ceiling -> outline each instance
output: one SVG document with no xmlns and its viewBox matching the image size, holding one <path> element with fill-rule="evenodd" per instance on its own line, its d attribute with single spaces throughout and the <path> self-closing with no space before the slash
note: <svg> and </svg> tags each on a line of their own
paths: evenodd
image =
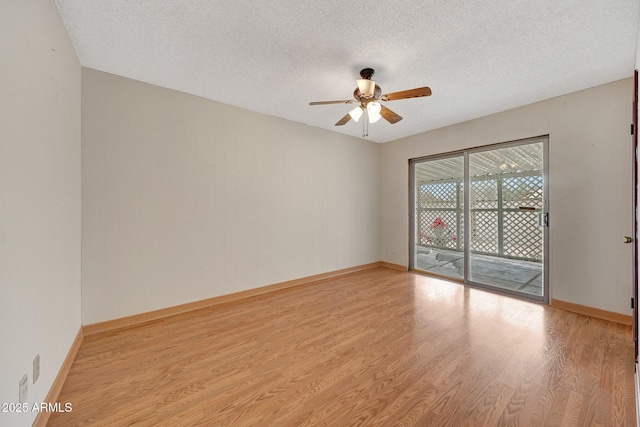
<svg viewBox="0 0 640 427">
<path fill-rule="evenodd" d="M 487 2 L 464 0 L 403 0 L 389 1 L 297 0 L 218 0 L 55 0 L 82 66 L 189 93 L 246 109 L 361 138 L 363 125 L 352 121 L 341 127 L 334 126 L 354 105 L 307 106 L 312 101 L 351 99 L 361 68 L 375 68 L 374 78 L 384 94 L 428 85 L 434 93 L 430 97 L 391 101 L 385 105 L 405 118 L 394 126 L 383 120 L 369 126 L 369 141 L 385 142 L 624 78 L 633 76 L 638 25 L 638 0 L 494 0 Z"/>
</svg>

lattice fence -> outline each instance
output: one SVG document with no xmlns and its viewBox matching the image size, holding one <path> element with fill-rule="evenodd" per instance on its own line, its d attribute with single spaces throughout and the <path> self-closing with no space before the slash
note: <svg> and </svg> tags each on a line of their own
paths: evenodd
<svg viewBox="0 0 640 427">
<path fill-rule="evenodd" d="M 543 230 L 538 224 L 538 216 L 543 207 L 543 178 L 540 172 L 531 172 L 476 179 L 471 181 L 470 208 L 470 240 L 471 252 L 512 258 L 541 261 L 543 254 Z M 453 180 L 425 183 L 420 183 L 417 188 L 417 232 L 416 241 L 419 245 L 447 249 L 462 250 L 464 243 L 463 216 L 464 186 L 461 180 Z"/>
<path fill-rule="evenodd" d="M 540 175 L 528 175 L 524 176 L 516 176 L 502 179 L 502 192 L 503 208 L 508 209 L 517 209 L 522 206 L 534 207 L 538 209 L 543 209 L 543 177 Z"/>
<path fill-rule="evenodd" d="M 461 198 L 462 192 L 462 183 L 455 181 L 422 184 L 418 188 L 418 215 L 417 219 L 419 232 L 417 239 L 420 245 L 460 250 L 461 246 L 460 238 L 462 234 Z"/>
<path fill-rule="evenodd" d="M 486 253 L 497 254 L 499 253 L 498 236 L 498 214 L 497 210 L 493 211 L 478 211 L 472 210 L 470 223 L 471 227 L 471 251 L 478 253 Z"/>
<path fill-rule="evenodd" d="M 504 236 L 503 240 L 504 250 L 504 254 L 515 258 L 519 258 L 541 260 L 543 255 L 542 246 L 543 233 L 538 224 L 538 213 L 534 212 L 505 212 L 504 223 Z"/>
<path fill-rule="evenodd" d="M 452 180 L 451 182 L 441 182 L 430 184 L 421 185 L 419 188 L 419 193 L 418 197 L 419 203 L 419 207 L 431 209 L 457 209 L 458 203 L 458 195 L 457 186 L 460 184 Z"/>
</svg>

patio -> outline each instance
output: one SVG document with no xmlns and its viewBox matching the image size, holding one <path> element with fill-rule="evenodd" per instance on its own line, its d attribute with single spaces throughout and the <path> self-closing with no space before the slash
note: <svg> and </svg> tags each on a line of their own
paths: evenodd
<svg viewBox="0 0 640 427">
<path fill-rule="evenodd" d="M 539 296 L 543 295 L 542 263 L 511 259 L 496 256 L 472 254 L 470 262 L 470 280 L 477 283 L 488 284 L 497 287 Z M 462 252 L 449 250 L 418 247 L 416 255 L 416 269 L 427 272 L 457 279 L 463 279 L 463 272 L 464 264 Z"/>
</svg>

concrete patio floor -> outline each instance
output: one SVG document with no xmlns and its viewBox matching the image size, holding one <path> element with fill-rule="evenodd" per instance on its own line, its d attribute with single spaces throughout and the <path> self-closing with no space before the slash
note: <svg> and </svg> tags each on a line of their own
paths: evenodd
<svg viewBox="0 0 640 427">
<path fill-rule="evenodd" d="M 517 260 L 492 256 L 472 254 L 470 262 L 470 281 L 538 296 L 543 296 L 542 264 L 534 262 Z M 416 251 L 416 260 L 415 267 L 420 270 L 458 279 L 463 279 L 464 262 L 462 253 L 456 251 L 418 247 Z"/>
</svg>

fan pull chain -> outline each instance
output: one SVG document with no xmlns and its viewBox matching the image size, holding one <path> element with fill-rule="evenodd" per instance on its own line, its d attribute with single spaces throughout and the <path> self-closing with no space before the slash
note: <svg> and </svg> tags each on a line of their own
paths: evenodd
<svg viewBox="0 0 640 427">
<path fill-rule="evenodd" d="M 368 121 L 369 123 L 368 116 L 368 112 L 365 108 L 364 110 L 363 119 L 363 128 L 362 137 L 367 137 L 368 135 Z"/>
</svg>

